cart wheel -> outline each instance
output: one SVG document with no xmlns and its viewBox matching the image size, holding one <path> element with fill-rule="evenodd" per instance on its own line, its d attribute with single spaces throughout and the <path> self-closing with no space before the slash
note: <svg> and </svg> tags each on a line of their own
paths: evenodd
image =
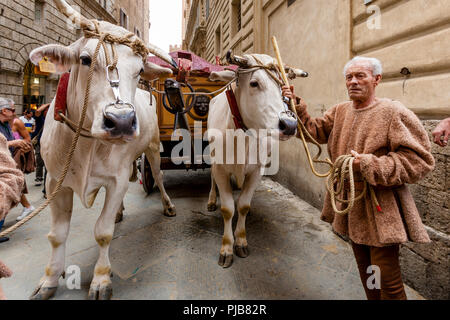
<svg viewBox="0 0 450 320">
<path fill-rule="evenodd" d="M 142 153 L 141 160 L 141 174 L 144 191 L 148 194 L 152 194 L 155 182 L 155 181 L 152 175 L 151 167 L 147 158 L 144 153 L 143 155 Z"/>
</svg>

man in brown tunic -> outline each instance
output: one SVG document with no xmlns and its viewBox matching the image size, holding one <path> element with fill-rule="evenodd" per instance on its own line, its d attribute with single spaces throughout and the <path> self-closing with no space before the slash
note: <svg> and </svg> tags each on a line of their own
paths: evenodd
<svg viewBox="0 0 450 320">
<path fill-rule="evenodd" d="M 424 243 L 431 242 L 423 225 L 411 194 L 405 184 L 414 183 L 421 179 L 434 168 L 434 159 L 430 151 L 431 147 L 428 136 L 419 119 L 408 109 L 399 102 L 384 98 L 376 98 L 375 89 L 381 80 L 382 68 L 378 59 L 357 57 L 347 63 L 344 70 L 347 89 L 351 101 L 341 103 L 332 107 L 320 118 L 310 118 L 305 102 L 293 94 L 293 88 L 283 87 L 283 94 L 296 101 L 297 114 L 311 135 L 321 144 L 328 143 L 328 152 L 333 162 L 340 156 L 350 154 L 355 157 L 354 164 L 356 195 L 361 192 L 364 179 L 372 186 L 381 207 L 381 212 L 378 211 L 369 194 L 355 203 L 353 209 L 346 215 L 334 214 L 328 193 L 325 201 L 321 219 L 331 223 L 335 232 L 350 238 L 363 285 L 368 299 L 406 299 L 399 263 L 399 244 L 409 241 Z M 380 285 L 374 284 L 371 277 L 379 267 L 380 273 Z M 338 204 L 338 210 L 343 209 L 344 205 Z"/>
</svg>

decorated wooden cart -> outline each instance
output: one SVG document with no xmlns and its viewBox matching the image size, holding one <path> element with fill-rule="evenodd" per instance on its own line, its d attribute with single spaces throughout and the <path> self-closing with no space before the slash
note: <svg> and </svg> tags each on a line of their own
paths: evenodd
<svg viewBox="0 0 450 320">
<path fill-rule="evenodd" d="M 211 72 L 225 70 L 223 66 L 212 64 L 192 53 L 187 51 L 178 51 L 170 53 L 178 65 L 177 69 L 155 56 L 149 57 L 149 61 L 164 67 L 172 69 L 173 75 L 168 78 L 162 78 L 152 83 L 148 88 L 156 98 L 156 106 L 161 143 L 161 170 L 177 169 L 196 170 L 208 168 L 209 166 L 202 155 L 209 142 L 202 140 L 207 127 L 207 121 L 210 101 L 226 83 L 222 82 L 215 82 L 208 80 Z M 139 168 L 141 173 L 144 189 L 147 193 L 151 193 L 154 183 L 149 164 L 144 154 L 141 159 Z M 182 136 L 177 131 L 174 137 L 175 129 L 183 129 L 190 132 L 190 151 L 185 149 L 174 153 L 174 147 L 180 144 L 181 140 L 187 138 Z"/>
</svg>

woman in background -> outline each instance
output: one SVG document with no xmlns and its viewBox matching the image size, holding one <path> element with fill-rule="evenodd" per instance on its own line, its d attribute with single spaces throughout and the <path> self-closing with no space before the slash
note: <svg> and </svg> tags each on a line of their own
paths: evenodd
<svg viewBox="0 0 450 320">
<path fill-rule="evenodd" d="M 10 124 L 15 140 L 25 140 L 31 144 L 31 139 L 29 131 L 26 128 L 24 124 L 20 119 L 16 117 L 12 120 Z M 21 221 L 35 210 L 35 209 L 29 202 L 26 196 L 28 193 L 26 182 L 25 181 L 24 190 L 21 199 L 20 203 L 22 204 L 23 208 L 21 215 L 15 220 Z"/>
</svg>

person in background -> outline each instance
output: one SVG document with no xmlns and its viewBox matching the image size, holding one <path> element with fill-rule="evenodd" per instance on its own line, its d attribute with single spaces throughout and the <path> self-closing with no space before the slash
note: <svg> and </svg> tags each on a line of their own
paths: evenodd
<svg viewBox="0 0 450 320">
<path fill-rule="evenodd" d="M 9 150 L 7 140 L 4 135 L 0 133 L 0 231 L 2 229 L 6 216 L 12 207 L 14 207 L 19 201 L 24 182 L 24 176 L 22 172 L 16 168 L 16 163 L 12 158 Z M 10 277 L 12 274 L 11 270 L 0 260 L 0 279 Z M 0 300 L 5 300 L 6 298 L 0 285 Z M 10 239 L 6 237 L 0 237 L 0 243 L 6 242 Z M 1 99 L 0 103 L 2 103 Z"/>
<path fill-rule="evenodd" d="M 442 147 L 444 147 L 448 145 L 448 141 L 450 137 L 450 117 L 441 121 L 433 131 L 432 133 L 434 140 L 432 141 Z"/>
<path fill-rule="evenodd" d="M 20 117 L 20 119 L 24 124 L 26 128 L 30 134 L 35 131 L 35 120 L 33 117 L 33 112 L 29 109 L 25 111 L 24 116 Z"/>
<path fill-rule="evenodd" d="M 31 139 L 30 134 L 25 125 L 18 117 L 16 117 L 11 121 L 10 122 L 10 126 L 15 140 L 20 140 L 22 139 L 31 143 Z"/>
<path fill-rule="evenodd" d="M 10 126 L 15 140 L 21 140 L 27 142 L 28 145 L 31 146 L 31 139 L 30 134 L 28 130 L 22 120 L 15 117 L 9 121 Z M 23 210 L 21 214 L 17 219 L 17 221 L 20 221 L 34 211 L 35 209 L 29 202 L 26 196 L 28 193 L 26 182 L 25 183 L 23 193 L 20 201 L 23 207 Z M 10 100 L 10 105 L 14 106 L 14 102 Z"/>
<path fill-rule="evenodd" d="M 21 140 L 15 140 L 10 125 L 10 121 L 15 118 L 15 111 L 14 102 L 10 99 L 0 98 L 0 132 L 7 140 L 8 147 L 12 156 L 15 148 L 20 148 L 26 151 L 31 150 L 31 145 L 25 141 Z"/>
<path fill-rule="evenodd" d="M 31 136 L 33 143 L 35 147 L 36 163 L 36 173 L 35 186 L 41 186 L 44 180 L 44 171 L 45 165 L 40 153 L 40 141 L 44 127 L 45 119 L 48 108 L 51 104 L 45 104 L 38 108 L 35 112 L 34 116 L 35 122 L 35 129 Z M 45 186 L 44 189 L 45 191 Z"/>
<path fill-rule="evenodd" d="M 3 226 L 6 216 L 12 207 L 16 206 L 19 202 L 24 185 L 24 175 L 17 167 L 15 162 L 12 157 L 11 151 L 8 147 L 16 148 L 27 147 L 26 145 L 12 141 L 12 134 L 9 128 L 9 124 L 6 119 L 13 117 L 14 112 L 6 109 L 10 109 L 10 103 L 8 100 L 0 98 L 0 232 Z M 10 240 L 6 237 L 0 238 L 0 243 Z"/>
</svg>

